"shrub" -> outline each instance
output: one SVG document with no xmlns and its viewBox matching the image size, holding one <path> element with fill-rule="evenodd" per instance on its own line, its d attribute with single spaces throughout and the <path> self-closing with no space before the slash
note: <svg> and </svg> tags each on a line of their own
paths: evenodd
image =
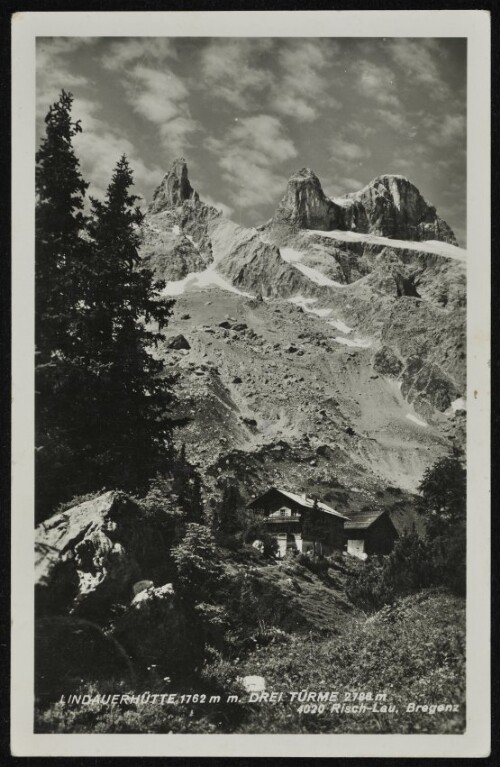
<svg viewBox="0 0 500 767">
<path fill-rule="evenodd" d="M 428 541 L 421 539 L 413 529 L 402 535 L 396 543 L 392 553 L 384 557 L 372 557 L 365 563 L 360 563 L 357 570 L 348 581 L 346 588 L 347 595 L 351 601 L 362 609 L 370 612 L 394 601 L 396 597 L 406 595 L 436 583 L 436 570 L 432 548 Z"/>
<path fill-rule="evenodd" d="M 297 558 L 297 563 L 307 569 L 311 572 L 319 576 L 323 576 L 327 574 L 330 564 L 326 558 L 320 555 L 314 555 L 310 556 L 302 553 Z"/>
<path fill-rule="evenodd" d="M 180 544 L 172 550 L 172 556 L 176 565 L 178 588 L 183 597 L 192 602 L 203 602 L 207 598 L 210 602 L 210 597 L 222 576 L 222 567 L 220 563 L 220 556 L 212 533 L 209 528 L 204 525 L 196 523 L 188 523 L 186 533 Z"/>
</svg>

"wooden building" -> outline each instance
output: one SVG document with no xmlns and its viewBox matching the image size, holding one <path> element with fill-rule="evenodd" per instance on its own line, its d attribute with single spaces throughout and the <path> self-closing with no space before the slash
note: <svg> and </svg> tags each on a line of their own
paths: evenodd
<svg viewBox="0 0 500 767">
<path fill-rule="evenodd" d="M 278 558 L 284 558 L 289 551 L 301 553 L 312 552 L 329 556 L 334 550 L 342 550 L 344 543 L 344 524 L 346 517 L 327 505 L 304 495 L 300 495 L 273 487 L 250 503 L 249 508 L 260 511 L 266 516 L 266 526 L 271 534 L 275 536 L 278 546 Z"/>
<path fill-rule="evenodd" d="M 387 511 L 372 511 L 355 513 L 349 516 L 344 525 L 344 529 L 346 548 L 348 553 L 363 559 L 372 554 L 384 555 L 390 553 L 393 549 L 395 541 L 398 537 L 398 533 Z"/>
</svg>

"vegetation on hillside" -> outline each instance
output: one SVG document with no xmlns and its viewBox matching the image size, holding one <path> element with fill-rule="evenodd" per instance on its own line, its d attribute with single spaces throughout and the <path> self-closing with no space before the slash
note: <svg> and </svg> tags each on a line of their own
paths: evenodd
<svg viewBox="0 0 500 767">
<path fill-rule="evenodd" d="M 38 713 L 36 727 L 39 732 L 89 732 L 126 733 L 170 732 L 313 733 L 461 733 L 465 725 L 465 613 L 463 600 L 440 591 L 426 591 L 384 608 L 372 617 L 355 619 L 339 636 L 321 638 L 304 635 L 281 634 L 273 641 L 243 657 L 227 661 L 215 650 L 195 688 L 184 690 L 193 694 L 222 692 L 220 705 L 198 705 L 199 698 L 186 704 L 160 705 L 135 703 L 113 706 L 97 703 L 83 707 L 55 703 Z M 336 692 L 338 701 L 351 705 L 365 703 L 368 710 L 352 713 L 332 710 L 330 705 L 304 705 L 288 696 L 291 691 Z M 247 674 L 264 676 L 267 691 L 283 692 L 285 701 L 275 704 L 251 703 L 239 680 Z M 156 686 L 149 683 L 149 693 L 164 693 L 174 689 L 158 681 Z M 107 693 L 109 684 L 81 688 L 89 694 Z M 227 704 L 227 694 L 241 695 L 240 704 Z M 109 690 L 114 693 L 129 690 L 114 685 Z"/>
</svg>

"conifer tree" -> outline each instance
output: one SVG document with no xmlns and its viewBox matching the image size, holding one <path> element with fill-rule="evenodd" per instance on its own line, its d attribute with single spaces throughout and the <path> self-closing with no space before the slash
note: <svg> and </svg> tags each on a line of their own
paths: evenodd
<svg viewBox="0 0 500 767">
<path fill-rule="evenodd" d="M 243 505 L 241 496 L 237 486 L 230 482 L 226 482 L 223 488 L 223 492 L 221 501 L 215 511 L 213 521 L 213 527 L 215 532 L 219 539 L 223 540 L 225 537 L 234 535 L 240 528 L 239 511 Z"/>
<path fill-rule="evenodd" d="M 141 268 L 138 250 L 142 215 L 136 204 L 137 198 L 129 191 L 134 179 L 125 156 L 118 161 L 104 201 L 91 200 L 91 217 L 84 216 L 84 196 L 87 186 L 81 174 L 71 141 L 82 128 L 71 119 L 72 95 L 63 92 L 48 114 L 46 135 L 37 154 L 36 181 L 36 331 L 37 353 L 36 455 L 37 517 L 41 520 L 53 511 L 56 502 L 105 487 L 137 490 L 159 471 L 164 470 L 170 458 L 171 434 L 169 412 L 172 407 L 171 381 L 164 373 L 163 363 L 150 354 L 170 316 L 173 303 L 161 299 L 162 282 L 155 282 L 151 271 Z"/>
<path fill-rule="evenodd" d="M 63 476 L 76 478 L 76 472 L 65 471 L 75 456 L 73 445 L 76 426 L 74 420 L 74 383 L 83 373 L 76 374 L 70 360 L 78 354 L 79 318 L 77 308 L 88 250 L 87 243 L 79 236 L 87 221 L 83 213 L 85 193 L 88 185 L 82 178 L 72 144 L 73 137 L 81 131 L 80 123 L 71 120 L 73 96 L 63 90 L 58 101 L 51 106 L 45 120 L 46 134 L 36 155 L 35 266 L 36 415 L 35 422 L 36 458 L 37 518 L 45 516 L 57 500 L 78 487 L 78 483 L 69 482 L 65 492 L 61 487 Z"/>
<path fill-rule="evenodd" d="M 133 488 L 163 468 L 170 457 L 171 431 L 169 413 L 173 404 L 171 381 L 164 373 L 163 363 L 152 356 L 151 351 L 162 337 L 161 330 L 167 325 L 174 302 L 161 299 L 162 282 L 155 282 L 152 271 L 140 267 L 139 246 L 139 229 L 143 216 L 136 204 L 138 197 L 130 193 L 133 175 L 126 157 L 122 156 L 117 165 L 103 202 L 91 198 L 91 213 L 88 231 L 90 237 L 92 278 L 85 300 L 86 312 L 84 345 L 95 380 L 93 396 L 96 410 L 89 414 L 89 428 L 95 432 L 96 469 L 105 481 Z"/>
<path fill-rule="evenodd" d="M 84 257 L 85 243 L 79 236 L 85 224 L 85 218 L 83 213 L 85 193 L 88 185 L 81 176 L 79 165 L 72 146 L 72 138 L 81 131 L 80 121 L 72 122 L 71 115 L 73 96 L 63 90 L 59 100 L 51 106 L 45 119 L 46 134 L 36 155 L 36 231 L 35 254 L 36 294 L 36 346 L 42 362 L 46 362 L 59 350 L 68 348 L 74 331 L 75 306 L 79 290 L 79 278 Z"/>
</svg>

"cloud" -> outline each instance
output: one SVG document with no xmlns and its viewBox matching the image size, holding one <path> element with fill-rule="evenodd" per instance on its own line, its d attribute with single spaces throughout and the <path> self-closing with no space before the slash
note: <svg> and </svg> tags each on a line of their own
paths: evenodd
<svg viewBox="0 0 500 767">
<path fill-rule="evenodd" d="M 82 132 L 74 137 L 73 142 L 76 155 L 80 158 L 83 177 L 92 184 L 88 191 L 92 196 L 103 197 L 109 184 L 115 166 L 122 154 L 126 154 L 134 174 L 135 192 L 142 196 L 149 196 L 154 186 L 158 184 L 163 176 L 161 169 L 157 166 L 147 166 L 140 157 L 134 145 L 130 140 L 99 117 L 100 105 L 88 99 L 75 99 L 72 112 L 75 119 L 81 119 L 82 125 Z"/>
<path fill-rule="evenodd" d="M 177 59 L 177 54 L 174 39 L 162 37 L 164 38 L 130 38 L 118 41 L 111 44 L 107 52 L 101 58 L 101 62 L 104 67 L 109 70 L 121 72 L 127 67 L 141 60 L 144 64 L 153 63 L 161 63 L 168 59 Z"/>
<path fill-rule="evenodd" d="M 459 143 L 463 144 L 465 149 L 466 127 L 466 119 L 464 114 L 447 114 L 441 117 L 434 115 L 428 115 L 424 121 L 424 126 L 427 132 L 427 138 L 430 144 L 436 147 L 445 147 L 451 144 L 455 145 Z"/>
<path fill-rule="evenodd" d="M 206 194 L 202 194 L 201 197 L 203 201 L 221 211 L 224 216 L 230 218 L 234 212 L 234 208 L 222 202 L 214 200 L 211 196 Z"/>
<path fill-rule="evenodd" d="M 339 136 L 331 140 L 329 146 L 331 154 L 329 158 L 336 162 L 342 164 L 362 163 L 363 161 L 371 156 L 371 151 L 369 147 L 346 140 Z"/>
<path fill-rule="evenodd" d="M 293 118 L 300 122 L 308 122 L 316 120 L 323 108 L 339 106 L 339 102 L 331 95 L 331 80 L 327 75 L 328 66 L 336 46 L 332 41 L 314 40 L 273 41 L 262 37 L 262 39 L 232 39 L 212 41 L 201 53 L 201 78 L 200 87 L 204 89 L 209 97 L 221 99 L 238 110 L 248 112 L 267 103 L 267 109 L 271 112 Z"/>
<path fill-rule="evenodd" d="M 341 176 L 336 176 L 328 175 L 321 178 L 322 188 L 326 195 L 330 197 L 339 197 L 351 192 L 357 191 L 361 189 L 365 186 L 366 183 L 356 178 Z"/>
<path fill-rule="evenodd" d="M 365 97 L 371 99 L 383 106 L 401 109 L 401 104 L 395 86 L 395 74 L 387 67 L 365 60 L 359 63 L 357 68 L 358 72 L 358 91 Z"/>
<path fill-rule="evenodd" d="M 66 55 L 75 52 L 79 47 L 90 44 L 92 40 L 88 38 L 62 38 L 39 38 L 37 42 L 36 55 L 36 77 L 37 81 L 36 98 L 36 114 L 38 119 L 43 119 L 47 113 L 51 105 L 57 101 L 62 89 L 75 93 L 92 85 L 88 78 L 80 74 L 72 73 Z"/>
<path fill-rule="evenodd" d="M 307 40 L 295 40 L 284 43 L 278 58 L 282 71 L 281 75 L 274 84 L 271 102 L 272 106 L 278 113 L 294 118 L 300 122 L 306 122 L 316 120 L 321 110 L 327 107 L 340 107 L 340 102 L 331 95 L 332 79 L 327 73 L 333 54 L 338 49 L 334 42 L 321 40 L 313 41 Z"/>
<path fill-rule="evenodd" d="M 225 101 L 232 106 L 245 111 L 251 109 L 254 105 L 254 99 L 270 86 L 272 79 L 271 71 L 257 65 L 260 54 L 266 51 L 272 43 L 264 38 L 260 40 L 244 39 L 219 39 L 211 41 L 202 51 L 200 66 L 201 75 L 200 86 L 209 98 L 217 98 Z"/>
<path fill-rule="evenodd" d="M 407 117 L 403 112 L 395 112 L 385 109 L 374 109 L 374 115 L 381 121 L 394 130 L 399 133 L 404 133 L 413 136 L 416 134 L 416 130 L 414 126 L 412 126 Z"/>
<path fill-rule="evenodd" d="M 400 38 L 389 41 L 388 49 L 393 60 L 403 71 L 406 78 L 410 79 L 409 85 L 413 87 L 417 84 L 425 86 L 430 97 L 437 100 L 445 99 L 450 96 L 450 89 L 441 77 L 436 60 L 436 54 L 439 49 L 436 40 L 420 40 Z"/>
<path fill-rule="evenodd" d="M 257 210 L 266 202 L 275 202 L 277 198 L 284 190 L 286 178 L 277 168 L 280 164 L 297 156 L 297 151 L 293 143 L 286 135 L 279 119 L 271 115 L 261 114 L 256 116 L 241 119 L 228 131 L 223 139 L 210 139 L 207 143 L 210 150 L 218 155 L 218 163 L 223 172 L 223 179 L 231 188 L 236 205 Z"/>
<path fill-rule="evenodd" d="M 128 101 L 134 111 L 152 123 L 157 127 L 162 144 L 174 157 L 184 154 L 191 145 L 190 135 L 196 132 L 200 127 L 191 115 L 188 102 L 189 89 L 185 82 L 170 70 L 162 71 L 141 65 L 136 65 L 130 72 L 125 82 L 125 87 Z"/>
</svg>

